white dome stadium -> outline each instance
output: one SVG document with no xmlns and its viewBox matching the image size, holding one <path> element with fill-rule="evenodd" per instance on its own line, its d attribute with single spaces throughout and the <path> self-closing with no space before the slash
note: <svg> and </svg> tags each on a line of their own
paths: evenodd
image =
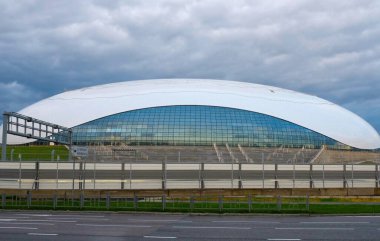
<svg viewBox="0 0 380 241">
<path fill-rule="evenodd" d="M 259 113 L 293 123 L 352 147 L 362 149 L 375 149 L 380 147 L 380 137 L 376 130 L 364 120 L 355 114 L 335 104 L 318 97 L 275 87 L 242 82 L 202 79 L 157 79 L 155 80 L 148 80 L 130 81 L 101 85 L 69 91 L 44 99 L 19 111 L 21 114 L 68 127 L 74 127 L 104 117 L 130 111 L 156 107 L 175 106 L 201 106 L 224 107 Z M 16 138 L 9 136 L 9 144 L 16 142 Z"/>
</svg>

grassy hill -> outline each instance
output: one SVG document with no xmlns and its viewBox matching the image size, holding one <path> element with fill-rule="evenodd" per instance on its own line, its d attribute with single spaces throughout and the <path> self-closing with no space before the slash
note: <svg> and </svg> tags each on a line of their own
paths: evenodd
<svg viewBox="0 0 380 241">
<path fill-rule="evenodd" d="M 54 159 L 56 160 L 58 155 L 61 161 L 69 160 L 68 159 L 69 150 L 64 146 L 62 145 L 56 145 L 54 146 L 7 146 L 7 160 L 11 160 L 11 153 L 12 149 L 14 150 L 13 155 L 13 160 L 18 162 L 19 158 L 19 153 L 21 156 L 21 160 L 24 161 L 50 161 L 51 159 L 51 153 L 54 149 L 55 151 Z M 1 146 L 0 149 L 1 151 Z"/>
</svg>

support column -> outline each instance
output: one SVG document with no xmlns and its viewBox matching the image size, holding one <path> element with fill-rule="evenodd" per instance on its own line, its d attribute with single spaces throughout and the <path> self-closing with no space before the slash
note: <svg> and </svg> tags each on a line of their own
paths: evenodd
<svg viewBox="0 0 380 241">
<path fill-rule="evenodd" d="M 68 139 L 69 145 L 69 153 L 68 160 L 69 162 L 72 161 L 72 129 L 70 129 L 69 132 L 69 141 Z"/>
<path fill-rule="evenodd" d="M 3 114 L 3 125 L 2 142 L 2 161 L 6 161 L 6 154 L 7 138 L 8 124 L 8 120 L 9 116 L 5 114 Z"/>
</svg>

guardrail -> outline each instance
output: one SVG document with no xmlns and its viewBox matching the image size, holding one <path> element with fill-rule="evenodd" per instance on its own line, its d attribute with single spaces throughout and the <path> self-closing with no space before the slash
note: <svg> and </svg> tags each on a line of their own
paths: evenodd
<svg viewBox="0 0 380 241">
<path fill-rule="evenodd" d="M 227 196 L 219 195 L 197 196 L 186 196 L 176 197 L 164 195 L 158 196 L 137 196 L 121 197 L 113 196 L 108 193 L 103 195 L 85 195 L 82 191 L 79 195 L 67 196 L 59 196 L 55 194 L 47 195 L 34 195 L 31 191 L 24 195 L 10 195 L 5 193 L 1 194 L 1 209 L 25 208 L 32 209 L 67 209 L 76 210 L 80 209 L 95 210 L 114 210 L 137 211 L 170 211 L 193 212 L 307 212 L 309 209 L 309 196 L 300 196 L 296 197 L 284 196 L 256 196 L 252 195 L 242 196 Z"/>
<path fill-rule="evenodd" d="M 312 165 L 308 164 L 300 165 L 266 164 L 220 164 L 198 163 L 189 164 L 159 163 L 149 164 L 127 163 L 107 163 L 33 162 L 0 162 L 0 189 L 63 189 L 88 190 L 95 189 L 99 190 L 146 189 L 203 189 L 222 188 L 229 189 L 262 188 L 355 188 L 362 187 L 379 188 L 379 165 Z"/>
</svg>

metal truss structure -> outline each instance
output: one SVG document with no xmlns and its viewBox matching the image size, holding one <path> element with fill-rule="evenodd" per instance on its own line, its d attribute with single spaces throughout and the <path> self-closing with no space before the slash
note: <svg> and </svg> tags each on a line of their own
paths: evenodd
<svg viewBox="0 0 380 241">
<path fill-rule="evenodd" d="M 68 145 L 70 150 L 69 153 L 69 160 L 71 160 L 72 133 L 72 129 L 37 119 L 14 112 L 3 112 L 3 125 L 2 148 L 2 161 L 6 161 L 7 134 L 10 134 L 23 137 L 34 139 L 42 141 L 51 142 L 59 144 Z"/>
</svg>

